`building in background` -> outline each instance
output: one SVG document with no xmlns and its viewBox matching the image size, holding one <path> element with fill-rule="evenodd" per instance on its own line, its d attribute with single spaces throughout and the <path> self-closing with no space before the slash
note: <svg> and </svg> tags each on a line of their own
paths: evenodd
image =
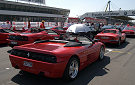
<svg viewBox="0 0 135 85">
<path fill-rule="evenodd" d="M 132 20 L 134 20 L 134 18 L 128 16 L 135 16 L 135 10 L 117 10 L 119 11 L 115 11 L 103 12 L 105 11 L 99 12 L 88 12 L 84 14 L 81 16 L 80 15 L 81 20 L 82 20 L 88 17 L 90 18 L 105 19 L 106 19 L 107 23 L 112 24 L 120 23 L 118 24 L 123 23 L 125 23 L 126 24 L 130 22 Z"/>
<path fill-rule="evenodd" d="M 69 16 L 70 10 L 66 9 L 51 7 L 50 7 L 43 5 L 38 5 L 26 3 L 13 2 L 4 0 L 1 0 L 0 3 L 0 21 L 10 21 L 25 22 L 29 21 L 34 22 L 41 22 L 43 20 L 47 22 L 64 22 L 67 18 Z M 42 1 L 42 3 L 45 3 L 44 0 L 31 0 L 34 1 Z M 30 1 L 28 0 L 21 0 L 24 1 Z M 15 0 L 18 1 L 20 0 Z"/>
</svg>

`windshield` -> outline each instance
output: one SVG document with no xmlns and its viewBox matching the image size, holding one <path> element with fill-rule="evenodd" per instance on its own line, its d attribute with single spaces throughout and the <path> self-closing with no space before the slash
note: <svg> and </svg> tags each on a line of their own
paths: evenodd
<svg viewBox="0 0 135 85">
<path fill-rule="evenodd" d="M 53 27 L 45 27 L 45 29 L 51 29 Z"/>
<path fill-rule="evenodd" d="M 67 35 L 67 39 L 66 37 L 65 40 L 78 42 L 85 43 L 90 43 L 91 42 L 90 39 L 84 36 L 76 35 Z"/>
<path fill-rule="evenodd" d="M 102 32 L 105 33 L 114 33 L 115 35 L 116 31 L 117 30 L 106 30 Z"/>
<path fill-rule="evenodd" d="M 133 27 L 125 27 L 124 30 L 134 30 L 135 32 L 135 28 Z"/>
<path fill-rule="evenodd" d="M 102 29 L 115 29 L 115 27 L 111 25 L 109 26 L 110 25 L 106 26 L 103 26 Z"/>
<path fill-rule="evenodd" d="M 9 29 L 2 29 L 7 33 L 13 33 L 15 32 Z"/>
<path fill-rule="evenodd" d="M 37 33 L 43 31 L 45 29 L 35 28 L 30 28 L 29 31 L 31 31 L 33 33 Z"/>
<path fill-rule="evenodd" d="M 57 27 L 53 29 L 61 30 L 65 30 L 64 29 L 60 27 Z"/>
<path fill-rule="evenodd" d="M 48 34 L 53 35 L 57 35 L 57 33 L 51 30 L 45 30 Z"/>
</svg>

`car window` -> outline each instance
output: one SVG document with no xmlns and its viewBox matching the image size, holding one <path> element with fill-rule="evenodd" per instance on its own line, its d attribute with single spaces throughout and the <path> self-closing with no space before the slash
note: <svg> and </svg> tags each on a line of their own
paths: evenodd
<svg viewBox="0 0 135 85">
<path fill-rule="evenodd" d="M 45 29 L 51 29 L 53 27 L 45 27 Z"/>
<path fill-rule="evenodd" d="M 32 28 L 28 30 L 31 31 L 33 33 L 37 33 L 43 31 L 44 29 L 35 28 Z"/>
<path fill-rule="evenodd" d="M 2 30 L 4 29 L 0 29 L 0 33 L 4 33 L 6 32 Z"/>
<path fill-rule="evenodd" d="M 113 26 L 104 26 L 100 29 L 115 29 L 115 27 Z"/>
<path fill-rule="evenodd" d="M 114 33 L 115 35 L 116 31 L 117 30 L 106 30 L 102 32 L 105 33 Z"/>
<path fill-rule="evenodd" d="M 83 44 L 90 44 L 91 42 L 87 37 L 83 36 L 71 35 L 69 36 L 68 36 L 67 40 L 72 41 L 77 40 L 77 42 L 81 42 Z"/>
<path fill-rule="evenodd" d="M 3 33 L 13 33 L 15 32 L 9 29 L 3 29 Z"/>
</svg>

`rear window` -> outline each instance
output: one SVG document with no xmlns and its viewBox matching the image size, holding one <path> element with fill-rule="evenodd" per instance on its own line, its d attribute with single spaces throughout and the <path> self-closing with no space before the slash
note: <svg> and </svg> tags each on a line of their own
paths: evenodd
<svg viewBox="0 0 135 85">
<path fill-rule="evenodd" d="M 133 27 L 125 27 L 124 30 L 134 30 L 135 32 L 135 28 Z"/>
<path fill-rule="evenodd" d="M 115 29 L 115 27 L 113 26 L 104 26 L 100 29 Z"/>
<path fill-rule="evenodd" d="M 104 33 L 116 33 L 116 30 L 106 30 L 104 31 L 102 32 Z"/>
<path fill-rule="evenodd" d="M 57 33 L 53 31 L 48 29 L 49 30 L 45 30 L 48 34 L 53 35 L 59 35 Z"/>
</svg>

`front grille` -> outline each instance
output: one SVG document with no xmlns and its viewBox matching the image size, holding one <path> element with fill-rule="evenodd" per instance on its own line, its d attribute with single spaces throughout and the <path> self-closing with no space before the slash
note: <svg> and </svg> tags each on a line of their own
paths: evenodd
<svg viewBox="0 0 135 85">
<path fill-rule="evenodd" d="M 30 59 L 40 61 L 51 63 L 56 63 L 57 60 L 55 56 L 52 55 L 39 53 L 27 51 L 23 50 L 13 49 L 11 50 L 11 54 L 17 56 Z"/>
<path fill-rule="evenodd" d="M 28 40 L 27 36 L 19 36 L 9 35 L 9 39 L 12 40 L 23 41 L 27 41 Z"/>
</svg>

